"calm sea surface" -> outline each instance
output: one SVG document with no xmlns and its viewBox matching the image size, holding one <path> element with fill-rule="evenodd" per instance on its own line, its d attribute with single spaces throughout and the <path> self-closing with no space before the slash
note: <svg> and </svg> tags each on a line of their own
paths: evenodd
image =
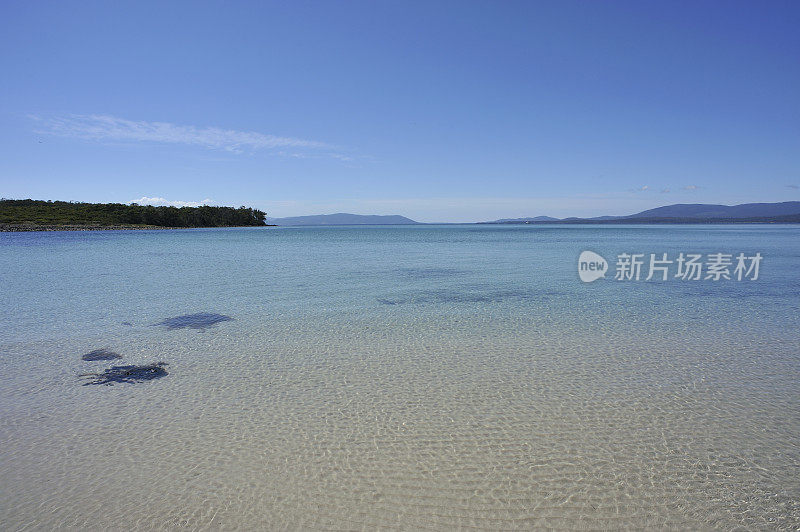
<svg viewBox="0 0 800 532">
<path fill-rule="evenodd" d="M 793 529 L 800 527 L 800 226 L 433 226 L 216 229 L 159 231 L 0 233 L 0 529 L 103 528 L 392 528 L 704 528 Z M 762 253 L 758 280 L 615 281 L 613 269 L 620 253 L 667 254 L 673 260 L 680 253 Z M 168 375 L 154 380 L 98 385 L 80 374 L 163 361 Z M 585 249 L 606 257 L 612 272 L 590 285 L 578 279 L 577 257 Z M 99 348 L 123 355 L 119 360 L 86 362 L 80 357 Z M 220 315 L 172 319 L 200 312 Z"/>
</svg>

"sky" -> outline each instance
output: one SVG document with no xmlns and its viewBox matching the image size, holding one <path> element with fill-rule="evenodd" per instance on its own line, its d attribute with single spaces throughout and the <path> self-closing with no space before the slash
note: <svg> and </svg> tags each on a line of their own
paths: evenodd
<svg viewBox="0 0 800 532">
<path fill-rule="evenodd" d="M 565 216 L 622 215 L 672 203 L 738 203 L 800 200 L 800 1 L 612 1 L 293 1 L 279 2 L 22 1 L 0 0 L 0 193 L 1 197 L 128 203 L 252 206 L 276 217 L 340 212 L 404 215 L 423 222 L 467 222 L 538 215 Z"/>
</svg>

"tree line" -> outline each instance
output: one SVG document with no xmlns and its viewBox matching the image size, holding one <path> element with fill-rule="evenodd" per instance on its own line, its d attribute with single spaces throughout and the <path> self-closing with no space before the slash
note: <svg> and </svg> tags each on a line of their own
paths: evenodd
<svg viewBox="0 0 800 532">
<path fill-rule="evenodd" d="M 0 223 L 50 225 L 147 225 L 167 227 L 208 227 L 261 226 L 265 225 L 266 212 L 242 206 L 238 208 L 210 206 L 188 207 L 159 206 L 112 203 L 107 204 L 58 201 L 0 199 Z"/>
</svg>

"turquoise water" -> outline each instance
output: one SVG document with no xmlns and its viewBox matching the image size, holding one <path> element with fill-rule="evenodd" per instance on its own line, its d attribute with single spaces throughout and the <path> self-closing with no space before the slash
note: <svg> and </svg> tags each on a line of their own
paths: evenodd
<svg viewBox="0 0 800 532">
<path fill-rule="evenodd" d="M 476 225 L 0 233 L 0 384 L 0 528 L 291 528 L 640 528 L 644 527 L 794 529 L 800 526 L 800 230 L 795 226 L 489 226 Z M 620 253 L 744 253 L 764 256 L 756 281 L 614 281 L 613 274 L 588 285 L 577 278 L 577 258 L 582 250 L 593 250 L 613 264 Z M 86 387 L 77 375 L 123 364 L 145 364 L 168 362 L 166 377 L 142 382 Z M 206 327 L 170 327 L 155 324 L 199 312 L 232 318 Z M 121 360 L 86 362 L 80 357 L 98 348 L 120 353 Z"/>
</svg>

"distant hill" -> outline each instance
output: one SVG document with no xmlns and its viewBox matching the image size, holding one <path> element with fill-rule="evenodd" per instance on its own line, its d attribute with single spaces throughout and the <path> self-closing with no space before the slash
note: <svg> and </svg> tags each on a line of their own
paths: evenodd
<svg viewBox="0 0 800 532">
<path fill-rule="evenodd" d="M 268 223 L 280 226 L 314 226 L 337 225 L 407 225 L 418 224 L 420 223 L 399 215 L 361 215 L 345 213 L 335 213 L 337 214 L 316 215 L 276 218 L 267 218 Z"/>
<path fill-rule="evenodd" d="M 791 202 L 771 203 L 750 203 L 731 206 L 708 204 L 676 204 L 647 210 L 625 217 L 629 218 L 750 218 L 782 216 L 800 214 L 800 200 Z"/>
<path fill-rule="evenodd" d="M 616 220 L 622 218 L 626 218 L 623 216 L 613 216 L 605 215 L 607 216 L 594 217 L 590 219 L 593 220 L 597 220 L 601 221 Z"/>
<path fill-rule="evenodd" d="M 660 207 L 625 216 L 604 216 L 589 218 L 572 217 L 559 219 L 543 216 L 532 218 L 504 219 L 486 223 L 512 224 L 529 223 L 796 223 L 800 222 L 800 201 L 772 203 L 750 203 L 731 206 L 711 204 L 677 204 Z"/>
<path fill-rule="evenodd" d="M 554 217 L 546 216 L 539 216 L 535 217 L 525 218 L 501 219 L 489 222 L 483 222 L 486 223 L 523 223 L 534 222 L 555 221 L 559 221 L 559 219 Z"/>
</svg>

